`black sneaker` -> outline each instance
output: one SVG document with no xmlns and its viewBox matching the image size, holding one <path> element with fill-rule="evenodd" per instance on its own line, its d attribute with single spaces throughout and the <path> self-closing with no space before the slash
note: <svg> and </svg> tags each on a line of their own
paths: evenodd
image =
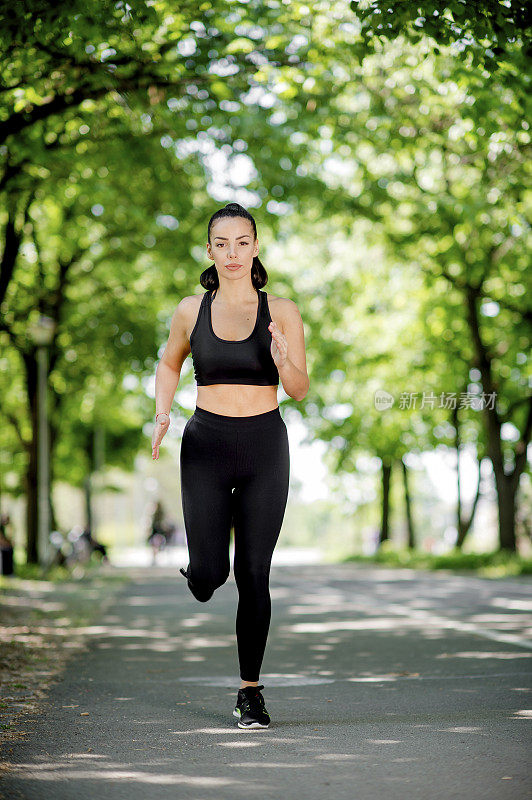
<svg viewBox="0 0 532 800">
<path fill-rule="evenodd" d="M 264 688 L 264 685 L 248 686 L 238 690 L 237 702 L 232 715 L 239 718 L 238 727 L 245 728 L 267 728 L 271 721 L 270 716 L 265 707 L 264 699 L 260 690 Z"/>
<path fill-rule="evenodd" d="M 189 578 L 190 570 L 190 565 L 188 565 L 186 571 L 182 568 L 179 569 L 179 571 L 187 580 L 188 587 L 194 596 L 196 596 L 193 585 L 190 580 Z"/>
</svg>

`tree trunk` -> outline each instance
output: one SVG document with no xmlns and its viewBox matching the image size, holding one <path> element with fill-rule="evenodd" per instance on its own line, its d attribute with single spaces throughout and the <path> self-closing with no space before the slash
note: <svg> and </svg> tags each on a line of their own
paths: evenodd
<svg viewBox="0 0 532 800">
<path fill-rule="evenodd" d="M 462 515 L 461 505 L 459 502 L 457 509 L 457 530 L 458 534 L 455 546 L 460 549 L 462 548 L 466 537 L 470 530 L 473 522 L 476 509 L 480 495 L 482 457 L 477 457 L 477 464 L 478 469 L 477 480 L 477 485 L 476 492 L 469 516 Z M 457 468 L 459 472 L 459 460 L 458 462 Z M 459 454 L 457 450 L 457 459 L 459 458 Z"/>
<path fill-rule="evenodd" d="M 4 238 L 2 256 L 0 262 L 0 305 L 5 299 L 9 285 L 12 278 L 22 239 L 22 230 L 17 228 L 15 221 L 17 211 L 16 211 L 14 199 L 15 193 L 6 198 L 6 208 L 10 208 L 4 231 Z M 33 197 L 31 194 L 29 203 Z M 26 213 L 28 209 L 26 206 Z"/>
<path fill-rule="evenodd" d="M 389 458 L 385 457 L 382 460 L 382 514 L 380 538 L 380 543 L 389 539 L 389 521 L 390 501 L 389 497 L 390 493 L 391 469 L 391 463 Z"/>
<path fill-rule="evenodd" d="M 402 457 L 401 459 L 405 501 L 405 506 L 407 526 L 407 547 L 410 549 L 414 549 L 415 545 L 415 534 L 413 522 L 411 503 L 408 481 L 408 469 Z"/>
<path fill-rule="evenodd" d="M 49 507 L 50 531 L 59 530 L 54 508 L 52 488 L 54 484 L 54 469 L 53 471 L 54 460 L 53 456 L 57 437 L 57 428 L 52 423 L 51 416 L 48 422 L 49 428 L 49 488 Z"/>
<path fill-rule="evenodd" d="M 456 548 L 461 549 L 468 533 L 471 528 L 480 494 L 482 457 L 477 458 L 478 471 L 477 480 L 477 486 L 474 500 L 469 515 L 467 516 L 463 514 L 461 488 L 460 452 L 461 442 L 459 412 L 458 414 L 458 405 L 453 409 L 452 416 L 452 421 L 455 432 L 455 443 L 456 457 L 457 501 L 456 518 L 457 538 L 455 544 Z M 467 391 L 467 386 L 463 388 L 463 392 Z"/>
<path fill-rule="evenodd" d="M 38 497 L 37 474 L 37 448 L 36 435 L 32 439 L 28 452 L 29 456 L 24 482 L 26 498 L 26 564 L 35 564 L 39 563 L 38 552 Z"/>
<path fill-rule="evenodd" d="M 28 460 L 24 482 L 26 490 L 26 563 L 35 564 L 39 562 L 38 543 L 38 487 L 37 476 L 38 454 L 38 418 L 37 395 L 37 364 L 34 350 L 30 353 L 22 353 L 26 371 L 28 400 L 30 408 L 31 432 L 31 438 L 28 449 Z"/>
<path fill-rule="evenodd" d="M 516 487 L 513 473 L 506 476 L 502 470 L 495 470 L 495 479 L 497 488 L 499 519 L 499 532 L 500 548 L 516 552 L 516 532 L 515 528 L 516 514 Z"/>
<path fill-rule="evenodd" d="M 91 476 L 89 472 L 84 479 L 85 512 L 86 516 L 86 525 L 91 532 L 93 532 L 92 505 L 91 488 Z"/>
<path fill-rule="evenodd" d="M 503 442 L 501 433 L 502 421 L 497 405 L 496 398 L 498 386 L 493 378 L 492 369 L 492 356 L 482 339 L 477 309 L 477 303 L 479 299 L 479 290 L 468 286 L 465 295 L 467 318 L 475 354 L 475 366 L 480 370 L 483 390 L 488 396 L 488 402 L 483 405 L 483 416 L 486 423 L 487 445 L 487 453 L 492 463 L 496 482 L 499 518 L 499 548 L 516 552 L 515 522 L 516 510 L 516 494 L 520 477 L 526 465 L 526 453 L 532 430 L 532 395 L 521 400 L 528 403 L 528 409 L 523 429 L 514 451 L 514 467 L 509 473 L 505 473 L 505 460 L 503 452 Z"/>
<path fill-rule="evenodd" d="M 50 527 L 50 531 L 58 530 L 58 525 L 56 517 L 55 512 L 52 495 L 52 493 L 50 490 L 49 499 L 49 513 Z M 52 485 L 52 481 L 50 481 L 50 488 Z"/>
</svg>

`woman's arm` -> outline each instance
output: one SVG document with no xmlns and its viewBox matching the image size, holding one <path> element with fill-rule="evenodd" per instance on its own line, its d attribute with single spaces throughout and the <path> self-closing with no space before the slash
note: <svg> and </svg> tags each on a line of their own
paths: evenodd
<svg viewBox="0 0 532 800">
<path fill-rule="evenodd" d="M 289 299 L 282 299 L 280 322 L 282 326 L 282 332 L 273 320 L 269 328 L 274 343 L 272 355 L 276 364 L 283 387 L 286 393 L 298 401 L 304 399 L 309 389 L 309 379 L 307 371 L 303 321 L 296 303 Z"/>
<path fill-rule="evenodd" d="M 190 346 L 187 334 L 188 315 L 187 310 L 190 305 L 190 298 L 186 297 L 181 300 L 172 316 L 169 337 L 165 349 L 157 366 L 155 377 L 155 390 L 156 412 L 169 414 L 174 397 L 179 381 L 181 369 L 185 359 L 190 352 Z"/>
</svg>

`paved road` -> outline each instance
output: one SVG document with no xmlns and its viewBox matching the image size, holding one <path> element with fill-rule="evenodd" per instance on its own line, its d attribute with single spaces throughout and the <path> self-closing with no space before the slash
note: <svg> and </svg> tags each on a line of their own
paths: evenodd
<svg viewBox="0 0 532 800">
<path fill-rule="evenodd" d="M 518 800 L 531 797 L 532 580 L 525 578 L 493 580 L 447 574 L 344 565 L 273 566 L 271 582 L 273 614 L 261 681 L 273 724 L 266 730 L 239 730 L 232 712 L 239 682 L 234 628 L 237 592 L 233 577 L 205 604 L 197 603 L 174 568 L 128 568 L 134 580 L 121 589 L 116 603 L 92 629 L 89 649 L 71 659 L 63 679 L 52 688 L 47 708 L 33 719 L 27 740 L 10 744 L 9 758 L 13 766 L 0 783 L 5 798 L 41 800 L 175 798 L 211 800 L 262 798 L 269 800 L 444 800 Z"/>
</svg>

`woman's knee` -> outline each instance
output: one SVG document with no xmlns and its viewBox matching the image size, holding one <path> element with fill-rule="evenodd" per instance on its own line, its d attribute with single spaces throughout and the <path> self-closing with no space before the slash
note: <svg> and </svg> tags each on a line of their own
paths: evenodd
<svg viewBox="0 0 532 800">
<path fill-rule="evenodd" d="M 269 585 L 270 563 L 243 564 L 235 564 L 234 569 L 235 581 L 237 584 L 239 591 L 246 591 L 258 594 L 263 593 L 268 591 Z"/>
<path fill-rule="evenodd" d="M 201 602 L 206 602 L 211 598 L 215 590 L 223 585 L 228 580 L 230 569 L 229 563 L 223 567 L 219 566 L 215 569 L 206 569 L 203 565 L 195 569 L 191 567 L 190 576 L 189 587 L 196 598 Z"/>
</svg>

